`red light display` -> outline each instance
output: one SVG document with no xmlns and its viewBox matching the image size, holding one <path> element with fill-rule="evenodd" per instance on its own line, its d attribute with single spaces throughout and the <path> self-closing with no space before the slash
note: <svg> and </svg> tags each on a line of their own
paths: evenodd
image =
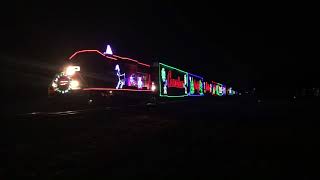
<svg viewBox="0 0 320 180">
<path fill-rule="evenodd" d="M 93 52 L 97 53 L 109 59 L 115 60 L 119 60 L 117 58 L 125 60 L 128 60 L 139 64 L 147 67 L 150 67 L 150 65 L 143 63 L 139 62 L 138 60 L 130 59 L 132 58 L 123 57 L 115 55 L 112 55 L 112 57 L 104 54 L 97 50 L 81 50 L 74 53 L 74 54 L 69 57 L 69 61 L 70 60 L 78 54 L 80 53 Z"/>
<path fill-rule="evenodd" d="M 170 71 L 168 71 L 167 80 L 168 78 L 168 87 L 183 88 L 184 88 L 184 81 L 182 81 L 181 82 L 180 77 L 179 75 L 177 79 L 173 79 L 172 76 L 172 72 Z"/>
<path fill-rule="evenodd" d="M 199 91 L 200 87 L 199 85 L 199 81 L 194 80 L 194 86 L 195 90 Z"/>
<path fill-rule="evenodd" d="M 136 91 L 140 92 L 138 91 L 144 92 L 146 91 L 151 92 L 151 90 L 134 89 L 124 89 L 108 88 L 83 88 L 82 90 L 88 91 L 92 90 L 90 91 L 134 91 L 138 92 Z"/>
<path fill-rule="evenodd" d="M 206 93 L 211 93 L 211 84 L 207 82 L 205 82 L 205 88 L 204 88 Z"/>
<path fill-rule="evenodd" d="M 150 67 L 150 65 L 143 63 L 142 63 L 137 60 L 135 60 L 130 58 L 118 56 L 117 55 L 113 55 L 113 56 L 118 58 L 127 60 L 132 61 L 144 66 Z"/>
<path fill-rule="evenodd" d="M 113 60 L 117 60 L 118 59 L 108 56 L 104 55 L 104 54 L 97 50 L 81 50 L 74 53 L 74 54 L 69 57 L 69 61 L 70 60 L 78 54 L 80 53 L 93 52 L 97 53 L 105 57 Z"/>
</svg>

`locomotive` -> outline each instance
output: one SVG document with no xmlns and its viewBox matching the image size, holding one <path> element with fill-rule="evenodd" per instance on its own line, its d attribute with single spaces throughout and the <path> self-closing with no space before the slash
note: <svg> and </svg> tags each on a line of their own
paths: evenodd
<svg viewBox="0 0 320 180">
<path fill-rule="evenodd" d="M 227 96 L 238 95 L 235 90 L 220 83 L 206 80 L 202 77 L 166 64 L 159 62 L 152 65 L 146 64 L 134 59 L 113 54 L 110 46 L 108 45 L 106 51 L 102 52 L 98 50 L 80 50 L 71 55 L 66 61 L 65 65 L 60 72 L 56 74 L 48 88 L 48 93 L 49 97 L 85 97 L 92 101 L 92 98 L 99 99 L 107 98 L 111 99 L 117 97 L 140 99 L 154 99 L 176 97 L 205 96 Z"/>
</svg>

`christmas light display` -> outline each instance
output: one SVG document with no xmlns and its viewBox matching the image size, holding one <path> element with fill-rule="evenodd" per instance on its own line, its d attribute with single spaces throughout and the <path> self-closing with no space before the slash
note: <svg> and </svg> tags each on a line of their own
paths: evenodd
<svg viewBox="0 0 320 180">
<path fill-rule="evenodd" d="M 223 96 L 223 88 L 221 84 L 217 84 L 216 89 L 216 94 L 219 96 Z"/>
<path fill-rule="evenodd" d="M 68 93 L 72 88 L 70 84 L 71 84 L 72 79 L 63 72 L 62 72 L 58 74 L 57 74 L 51 84 L 54 91 L 59 93 L 62 94 Z"/>
<path fill-rule="evenodd" d="M 143 87 L 143 83 L 141 79 L 143 78 L 139 77 L 138 78 L 138 89 L 141 89 Z"/>
<path fill-rule="evenodd" d="M 203 85 L 202 81 L 204 80 L 200 80 L 199 83 L 199 94 L 202 95 L 203 95 Z"/>
<path fill-rule="evenodd" d="M 102 53 L 98 50 L 81 50 L 79 51 L 78 51 L 73 54 L 69 57 L 69 60 L 73 60 L 72 59 L 79 54 L 84 53 L 96 53 L 110 60 L 110 59 L 113 60 L 118 60 L 117 58 L 111 57 L 106 55 Z"/>
<path fill-rule="evenodd" d="M 119 65 L 117 64 L 115 67 L 116 72 L 117 70 L 116 74 L 118 78 L 118 82 L 116 88 L 116 89 L 120 89 L 118 88 L 122 89 L 122 88 L 125 83 L 125 73 L 121 74 Z"/>
<path fill-rule="evenodd" d="M 134 59 L 120 56 L 114 54 L 109 44 L 106 49 L 103 53 L 97 50 L 84 50 L 78 51 L 71 55 L 69 58 L 68 66 L 64 67 L 62 72 L 56 75 L 50 85 L 51 92 L 56 92 L 59 94 L 70 94 L 87 91 L 128 92 L 148 92 L 156 94 L 159 90 L 159 96 L 166 97 L 207 96 L 221 96 L 230 95 L 228 96 L 238 95 L 238 93 L 230 87 L 213 81 L 204 81 L 203 77 L 196 75 L 162 63 L 155 63 L 152 65 L 158 69 L 150 68 L 150 64 L 146 64 Z M 154 73 L 158 73 L 158 78 L 154 77 Z M 90 66 L 85 63 L 95 62 Z M 83 56 L 79 54 L 85 54 Z M 88 53 L 91 55 L 86 55 Z"/>
<path fill-rule="evenodd" d="M 137 60 L 131 59 L 132 58 L 122 57 L 117 55 L 113 55 L 113 57 L 115 57 L 119 59 L 131 61 L 139 64 L 147 67 L 151 67 L 150 66 L 149 64 L 142 63 Z"/>
<path fill-rule="evenodd" d="M 204 82 L 204 93 L 206 94 L 210 94 L 212 91 L 212 84 L 208 82 Z"/>
<path fill-rule="evenodd" d="M 217 87 L 216 83 L 213 82 L 212 85 L 212 90 L 211 91 L 212 95 L 216 96 L 217 94 L 216 93 L 216 89 Z"/>
<path fill-rule="evenodd" d="M 135 77 L 136 79 L 135 74 L 131 74 L 129 78 L 128 86 L 136 86 L 137 84 L 135 79 Z"/>
<path fill-rule="evenodd" d="M 222 96 L 226 95 L 226 88 L 223 84 L 221 88 L 222 90 L 221 89 L 222 92 Z"/>
<path fill-rule="evenodd" d="M 107 45 L 107 49 L 106 50 L 103 54 L 112 55 L 113 53 L 111 49 L 110 45 Z"/>
<path fill-rule="evenodd" d="M 229 89 L 228 87 L 227 94 L 228 95 L 236 95 L 236 93 L 233 89 L 232 91 L 232 87 L 230 87 Z"/>
<path fill-rule="evenodd" d="M 152 90 L 136 89 L 124 89 L 108 88 L 84 88 L 81 90 L 88 91 L 116 91 L 114 92 L 119 91 L 125 91 L 140 92 L 152 92 Z"/>
<path fill-rule="evenodd" d="M 194 86 L 194 82 L 192 77 L 189 77 L 189 95 L 192 94 L 194 94 L 195 91 Z"/>
<path fill-rule="evenodd" d="M 188 96 L 200 96 L 204 95 L 203 90 L 203 85 L 204 85 L 203 81 L 203 77 L 199 76 L 189 73 L 188 74 L 189 80 L 188 87 L 189 91 Z"/>
<path fill-rule="evenodd" d="M 187 85 L 188 87 L 187 80 L 188 75 L 187 72 L 186 72 L 176 68 L 162 63 L 159 63 L 159 85 L 160 89 L 159 90 L 159 94 L 160 96 L 173 97 L 183 97 L 187 95 Z"/>
<path fill-rule="evenodd" d="M 216 82 L 211 82 L 213 83 L 213 87 L 212 92 L 213 95 L 222 96 L 226 94 L 226 88 L 225 86 L 221 84 Z"/>
<path fill-rule="evenodd" d="M 137 60 L 131 59 L 132 58 L 122 57 L 117 55 L 111 54 L 113 55 L 108 56 L 108 54 L 101 53 L 99 50 L 82 50 L 78 51 L 73 54 L 69 57 L 69 60 L 71 60 L 76 56 L 79 54 L 84 53 L 96 53 L 104 57 L 109 60 L 114 60 L 116 61 L 120 59 L 123 60 L 131 61 L 144 66 L 149 67 L 150 67 L 150 65 L 143 63 L 142 63 Z"/>
</svg>

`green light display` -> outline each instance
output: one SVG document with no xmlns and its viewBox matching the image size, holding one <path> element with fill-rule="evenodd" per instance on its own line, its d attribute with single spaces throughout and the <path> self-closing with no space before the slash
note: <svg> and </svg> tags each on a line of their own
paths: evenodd
<svg viewBox="0 0 320 180">
<path fill-rule="evenodd" d="M 184 71 L 174 67 L 161 63 L 159 63 L 159 95 L 162 97 L 183 97 L 187 96 L 187 79 L 188 77 L 187 72 Z"/>
<path fill-rule="evenodd" d="M 199 82 L 199 91 L 200 95 L 203 95 L 203 84 L 201 79 Z"/>
<path fill-rule="evenodd" d="M 195 93 L 194 86 L 194 82 L 193 78 L 189 77 L 190 79 L 190 94 L 194 94 Z"/>
</svg>

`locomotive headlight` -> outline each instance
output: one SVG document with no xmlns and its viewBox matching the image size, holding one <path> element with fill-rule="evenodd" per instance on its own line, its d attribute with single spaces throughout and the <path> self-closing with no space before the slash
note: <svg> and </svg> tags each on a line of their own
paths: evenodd
<svg viewBox="0 0 320 180">
<path fill-rule="evenodd" d="M 68 66 L 65 71 L 67 72 L 65 72 L 67 76 L 73 76 L 74 75 L 76 71 L 80 71 L 80 66 Z"/>
<path fill-rule="evenodd" d="M 71 90 L 72 89 L 80 89 L 80 85 L 79 81 L 75 80 L 72 80 L 70 83 Z"/>
<path fill-rule="evenodd" d="M 156 84 L 155 86 L 154 82 L 152 82 L 151 90 L 154 91 L 156 90 Z"/>
</svg>

